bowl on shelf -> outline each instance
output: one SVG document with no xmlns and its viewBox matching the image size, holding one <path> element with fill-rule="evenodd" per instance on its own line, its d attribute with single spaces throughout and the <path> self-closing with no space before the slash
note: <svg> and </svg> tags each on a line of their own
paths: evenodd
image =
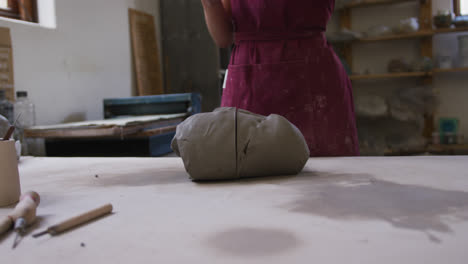
<svg viewBox="0 0 468 264">
<path fill-rule="evenodd" d="M 444 15 L 437 15 L 433 17 L 433 21 L 434 25 L 438 28 L 447 28 L 451 26 L 452 22 L 452 15 L 450 14 L 446 14 Z"/>
<path fill-rule="evenodd" d="M 410 33 L 417 32 L 419 29 L 419 23 L 417 18 L 415 17 L 409 17 L 411 18 L 404 19 L 400 21 L 398 26 L 394 29 L 394 32 L 399 34 L 406 33 Z"/>
<path fill-rule="evenodd" d="M 410 64 L 403 59 L 401 58 L 399 59 L 393 59 L 388 63 L 387 67 L 387 71 L 390 73 L 399 73 L 408 72 L 412 71 Z"/>
<path fill-rule="evenodd" d="M 366 37 L 374 38 L 375 37 L 380 37 L 393 34 L 392 33 L 392 29 L 390 27 L 382 25 L 374 25 L 376 26 L 371 26 L 365 33 Z"/>
</svg>

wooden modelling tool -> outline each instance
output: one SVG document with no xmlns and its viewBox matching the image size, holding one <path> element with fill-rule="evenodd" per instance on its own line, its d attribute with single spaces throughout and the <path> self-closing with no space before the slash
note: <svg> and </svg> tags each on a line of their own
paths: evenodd
<svg viewBox="0 0 468 264">
<path fill-rule="evenodd" d="M 97 218 L 105 215 L 111 213 L 113 208 L 111 204 L 108 204 L 82 214 L 76 216 L 52 226 L 48 227 L 47 230 L 34 234 L 33 237 L 36 238 L 46 234 L 55 235 L 59 234 L 72 228 L 90 221 Z"/>
<path fill-rule="evenodd" d="M 5 135 L 4 135 L 2 140 L 6 141 L 9 140 L 13 133 L 15 129 L 15 125 L 17 121 L 21 116 L 22 113 L 20 113 L 15 120 L 13 124 L 13 125 L 10 126 Z"/>
</svg>

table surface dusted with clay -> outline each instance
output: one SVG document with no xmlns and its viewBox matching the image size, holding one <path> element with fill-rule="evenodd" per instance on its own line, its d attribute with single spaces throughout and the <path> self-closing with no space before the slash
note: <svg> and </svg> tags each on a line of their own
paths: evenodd
<svg viewBox="0 0 468 264">
<path fill-rule="evenodd" d="M 0 237 L 0 263 L 269 263 L 468 263 L 468 157 L 394 157 L 324 158 L 310 159 L 302 173 L 298 176 L 262 178 L 248 180 L 202 183 L 192 182 L 184 170 L 182 161 L 178 158 L 22 158 L 19 165 L 22 191 L 35 190 L 41 195 L 42 201 L 38 208 L 38 220 L 15 250 L 11 249 L 14 237 L 12 232 Z M 113 203 L 115 213 L 55 237 L 48 235 L 35 239 L 30 236 L 50 225 L 106 203 Z M 0 216 L 7 215 L 11 209 L 0 207 Z"/>
</svg>

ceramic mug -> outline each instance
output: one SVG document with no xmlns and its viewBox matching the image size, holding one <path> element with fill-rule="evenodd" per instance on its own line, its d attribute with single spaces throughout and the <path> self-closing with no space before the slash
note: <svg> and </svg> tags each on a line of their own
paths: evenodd
<svg viewBox="0 0 468 264">
<path fill-rule="evenodd" d="M 0 140 L 0 207 L 5 206 L 11 205 L 18 202 L 21 191 L 20 186 L 17 155 L 14 140 Z"/>
</svg>

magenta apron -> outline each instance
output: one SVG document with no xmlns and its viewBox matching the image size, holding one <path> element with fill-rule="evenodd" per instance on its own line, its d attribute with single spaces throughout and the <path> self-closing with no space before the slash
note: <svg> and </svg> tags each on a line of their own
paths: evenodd
<svg viewBox="0 0 468 264">
<path fill-rule="evenodd" d="M 341 63 L 327 42 L 324 33 L 326 25 L 334 6 L 334 0 L 231 0 L 235 32 L 235 46 L 232 54 L 222 101 L 222 106 L 238 107 L 261 115 L 278 114 L 284 116 L 301 130 L 308 144 L 312 156 L 350 156 L 359 155 L 351 83 Z"/>
</svg>

